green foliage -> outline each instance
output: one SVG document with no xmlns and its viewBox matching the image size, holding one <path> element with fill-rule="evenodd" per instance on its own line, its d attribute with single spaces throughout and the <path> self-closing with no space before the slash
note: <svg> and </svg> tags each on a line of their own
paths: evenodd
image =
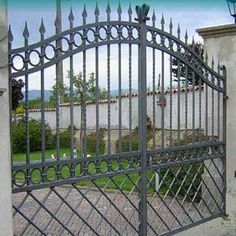
<svg viewBox="0 0 236 236">
<path fill-rule="evenodd" d="M 70 130 L 68 129 L 60 133 L 60 147 L 67 148 L 71 147 L 70 146 L 71 139 L 70 136 Z"/>
<path fill-rule="evenodd" d="M 164 168 L 160 169 L 160 182 L 164 179 L 163 183 L 160 190 L 161 190 L 162 194 L 165 194 L 168 190 L 169 187 L 172 190 L 167 193 L 172 196 L 173 196 L 178 193 L 178 196 L 184 197 L 187 193 L 187 197 L 186 200 L 189 201 L 195 196 L 195 201 L 199 201 L 201 198 L 201 189 L 198 189 L 199 185 L 200 185 L 202 180 L 202 176 L 204 169 L 202 166 L 200 169 L 200 163 L 197 163 L 193 164 L 184 164 L 172 167 Z M 194 184 L 191 183 L 194 182 Z"/>
<path fill-rule="evenodd" d="M 131 151 L 137 151 L 139 148 L 139 136 L 138 127 L 133 131 L 131 132 L 131 136 L 129 135 L 123 136 L 121 142 L 121 152 L 126 152 L 130 151 L 130 145 L 131 147 Z M 150 123 L 148 122 L 147 123 L 147 143 L 152 137 L 152 128 Z M 119 152 L 119 138 L 116 142 L 116 151 Z M 148 121 L 148 117 L 147 116 L 147 121 Z"/>
<path fill-rule="evenodd" d="M 201 198 L 201 190 L 198 190 L 199 184 L 200 186 L 202 180 L 202 176 L 204 169 L 203 167 L 200 168 L 201 163 L 195 163 L 193 164 L 184 164 L 176 166 L 165 168 L 160 169 L 160 182 L 164 178 L 163 184 L 160 191 L 164 194 L 168 191 L 168 187 L 171 186 L 171 191 L 169 191 L 169 195 L 174 196 L 178 191 L 178 196 L 184 197 L 188 191 L 187 200 L 191 200 L 195 195 L 195 201 L 199 201 Z M 182 139 L 178 141 L 177 140 L 173 142 L 173 146 L 184 145 L 199 141 L 206 140 L 203 132 L 199 130 L 195 130 L 194 135 L 192 131 L 184 134 Z M 195 153 L 195 149 L 194 151 L 189 150 L 188 153 L 185 153 L 186 157 L 185 159 L 191 158 L 191 156 Z M 176 159 L 178 152 L 172 154 L 172 160 Z M 194 181 L 194 184 L 191 183 Z"/>
<path fill-rule="evenodd" d="M 13 149 L 13 153 L 18 153 L 27 151 L 26 150 L 26 121 L 27 120 L 23 119 L 16 123 L 13 123 L 12 128 L 12 137 Z M 30 151 L 34 151 L 41 150 L 41 122 L 33 119 L 32 119 L 30 120 L 29 121 L 29 129 L 30 147 Z M 45 147 L 48 148 L 52 148 L 53 144 L 53 136 L 50 128 L 47 123 L 45 126 Z"/>
<path fill-rule="evenodd" d="M 92 133 L 88 135 L 87 134 L 86 140 L 87 148 L 87 152 L 91 154 L 95 154 L 96 152 L 96 132 L 94 132 Z M 99 141 L 98 139 L 99 145 L 99 154 L 104 154 L 105 150 L 104 132 L 104 131 L 105 130 L 101 129 L 99 131 Z"/>
</svg>

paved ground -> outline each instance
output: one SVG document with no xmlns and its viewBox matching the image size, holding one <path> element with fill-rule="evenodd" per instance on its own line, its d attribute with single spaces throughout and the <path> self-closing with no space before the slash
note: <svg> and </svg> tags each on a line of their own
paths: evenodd
<svg viewBox="0 0 236 236">
<path fill-rule="evenodd" d="M 18 212 L 14 211 L 14 229 L 15 235 L 42 235 L 44 231 L 46 235 L 123 235 L 137 235 L 139 223 L 138 205 L 140 201 L 137 194 L 123 193 L 120 191 L 111 191 L 107 190 L 103 192 L 93 189 L 77 189 L 66 186 L 55 188 L 55 192 L 50 189 L 45 189 L 33 191 L 29 194 L 23 193 L 14 194 L 13 199 L 13 205 L 19 209 Z M 154 235 L 164 232 L 177 227 L 181 224 L 186 224 L 190 222 L 189 217 L 195 217 L 196 220 L 199 216 L 189 203 L 184 203 L 182 209 L 176 200 L 172 202 L 173 198 L 167 197 L 164 202 L 157 196 L 150 196 L 148 199 L 148 235 Z M 28 218 L 34 224 L 29 224 Z M 62 199 L 67 199 L 63 204 Z M 190 215 L 187 217 L 186 211 Z"/>
</svg>

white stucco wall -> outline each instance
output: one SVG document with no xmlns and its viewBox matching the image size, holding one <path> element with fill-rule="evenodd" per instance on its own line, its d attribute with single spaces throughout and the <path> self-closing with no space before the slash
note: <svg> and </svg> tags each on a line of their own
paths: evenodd
<svg viewBox="0 0 236 236">
<path fill-rule="evenodd" d="M 122 97 L 121 102 L 121 106 L 122 128 L 129 129 L 130 123 L 130 106 L 128 97 Z M 113 102 L 110 104 L 111 124 L 111 128 L 119 128 L 119 99 L 112 99 Z M 87 129 L 96 129 L 96 104 L 88 104 L 86 108 Z M 61 105 L 59 112 L 60 128 L 65 129 L 70 125 L 70 105 Z M 108 103 L 99 103 L 99 124 L 100 128 L 108 128 Z M 178 93 L 176 92 L 172 94 L 172 129 L 178 129 L 178 108 L 177 104 L 178 100 Z M 193 91 L 187 91 L 188 103 L 187 119 L 188 129 L 192 129 L 193 119 Z M 133 96 L 131 100 L 132 105 L 132 130 L 138 126 L 138 96 Z M 164 129 L 170 129 L 170 95 L 167 91 L 165 95 L 166 101 L 166 105 L 164 108 Z M 183 91 L 180 95 L 180 129 L 185 129 L 185 92 Z M 52 129 L 56 129 L 56 114 L 55 109 L 50 109 L 45 111 L 45 119 Z M 155 127 L 161 129 L 162 108 L 156 104 L 159 95 L 155 95 Z M 200 91 L 196 86 L 195 97 L 195 129 L 199 128 L 199 97 Z M 81 115 L 81 109 L 80 105 L 74 105 L 74 125 L 78 128 L 80 127 Z M 147 95 L 147 113 L 153 125 L 153 95 Z M 202 89 L 201 94 L 201 127 L 204 128 L 205 111 L 204 100 L 204 92 Z M 40 110 L 30 110 L 30 117 L 39 120 L 41 116 Z"/>
<path fill-rule="evenodd" d="M 0 122 L 0 158 L 1 162 L 0 167 L 0 235 L 9 236 L 13 235 L 12 226 L 12 214 L 11 191 L 11 168 L 10 145 L 10 130 L 9 107 L 8 72 L 8 47 L 7 30 L 8 26 L 7 19 L 7 15 L 6 0 L 2 0 L 0 3 L 0 89 L 7 89 L 3 96 L 0 96 L 0 105 L 1 109 Z"/>
</svg>

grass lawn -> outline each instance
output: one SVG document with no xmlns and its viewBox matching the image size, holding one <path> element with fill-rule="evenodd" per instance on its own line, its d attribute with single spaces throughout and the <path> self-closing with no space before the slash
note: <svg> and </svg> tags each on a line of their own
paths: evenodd
<svg viewBox="0 0 236 236">
<path fill-rule="evenodd" d="M 101 188 L 106 186 L 107 189 L 116 189 L 120 188 L 124 191 L 130 191 L 133 189 L 137 191 L 134 184 L 138 185 L 138 181 L 140 178 L 138 173 L 132 173 L 127 176 L 125 175 L 118 175 L 114 176 L 111 181 L 108 177 L 94 179 L 95 184 L 88 180 L 81 180 L 78 184 L 82 186 L 94 186 L 98 185 Z M 25 163 L 26 159 L 25 153 L 18 153 L 13 155 L 13 163 Z M 47 181 L 51 181 L 55 180 L 57 176 L 55 168 L 50 167 L 47 171 Z M 41 182 L 41 174 L 39 170 L 34 170 L 31 174 L 33 183 L 35 184 Z M 68 166 L 63 166 L 61 170 L 61 174 L 60 178 L 65 178 L 63 179 L 69 178 L 71 174 Z M 30 161 L 41 161 L 41 151 L 37 151 L 35 152 L 31 152 L 30 157 Z M 88 174 L 93 175 L 96 171 L 95 164 L 91 162 L 88 166 Z M 107 164 L 105 161 L 100 163 L 100 170 L 103 174 L 107 172 Z M 50 150 L 46 150 L 45 155 L 46 159 L 51 159 L 51 154 L 56 153 L 56 150 L 52 149 Z M 19 172 L 15 177 L 16 180 L 20 182 L 24 181 L 25 177 L 23 173 Z M 66 148 L 60 148 L 60 156 L 62 157 L 64 153 L 67 153 L 67 156 L 69 156 L 70 150 Z M 75 170 L 75 175 L 80 177 L 81 173 L 81 168 L 78 164 Z M 117 161 L 112 161 L 112 169 L 116 171 L 119 167 Z M 123 161 L 122 165 L 124 168 L 128 168 L 127 160 Z M 153 175 L 153 171 L 148 171 L 148 179 L 151 179 Z M 154 192 L 150 187 L 148 190 L 149 193 Z M 78 151 L 78 157 L 80 154 Z M 154 187 L 154 183 L 153 184 Z"/>
</svg>

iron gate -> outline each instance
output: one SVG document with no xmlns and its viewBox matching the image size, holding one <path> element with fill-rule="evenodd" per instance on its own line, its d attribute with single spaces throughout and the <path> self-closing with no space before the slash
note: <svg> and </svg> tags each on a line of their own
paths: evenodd
<svg viewBox="0 0 236 236">
<path fill-rule="evenodd" d="M 133 21 L 132 7 L 128 8 L 128 21 L 122 20 L 122 11 L 120 4 L 117 11 L 118 19 L 111 21 L 111 10 L 108 3 L 105 21 L 99 21 L 100 13 L 97 5 L 95 9 L 95 23 L 87 23 L 87 14 L 85 6 L 82 15 L 82 26 L 75 27 L 72 9 L 69 16 L 69 29 L 46 39 L 43 20 L 39 29 L 41 40 L 37 43 L 29 44 L 30 35 L 26 24 L 23 34 L 25 46 L 12 49 L 13 35 L 9 28 L 9 61 L 10 81 L 22 79 L 25 91 L 24 110 L 23 118 L 12 119 L 13 146 L 16 134 L 17 126 L 23 122 L 23 139 L 21 145 L 25 146 L 25 157 L 15 153 L 12 158 L 12 181 L 15 234 L 20 235 L 152 235 L 169 235 L 225 214 L 225 117 L 226 73 L 224 67 L 215 64 L 213 59 L 209 67 L 207 55 L 203 55 L 202 47 L 195 42 L 189 43 L 187 31 L 185 35 L 185 42 L 181 41 L 181 32 L 179 24 L 177 30 L 177 37 L 172 34 L 174 28 L 171 19 L 168 31 L 165 31 L 165 21 L 162 15 L 160 30 L 156 25 L 156 17 L 154 11 L 151 19 L 152 25 L 147 25 L 149 8 L 146 4 L 136 8 L 137 18 Z M 54 114 L 55 130 L 54 134 L 55 159 L 50 159 L 47 148 L 48 136 L 48 110 L 45 106 L 45 94 L 46 84 L 49 79 L 46 75 L 47 69 L 56 67 L 60 61 L 68 61 L 69 104 L 60 104 L 61 92 L 60 88 L 61 78 L 57 75 L 55 84 L 56 88 L 55 107 L 49 110 Z M 37 72 L 40 79 L 41 93 L 40 121 L 41 129 L 40 152 L 36 153 L 31 151 L 33 136 L 31 129 L 32 112 L 29 108 L 29 94 L 32 78 Z M 62 157 L 61 148 L 63 134 L 60 119 L 66 113 L 69 117 L 69 157 Z M 81 93 L 79 105 L 75 103 L 75 91 L 74 80 L 77 68 L 81 68 Z M 89 78 L 88 73 L 89 67 L 93 67 L 95 73 L 94 98 L 90 99 L 87 85 Z M 106 91 L 105 100 L 100 99 L 101 81 L 106 78 Z M 116 97 L 112 93 L 112 87 L 115 76 L 118 90 Z M 75 139 L 75 132 L 80 132 L 79 147 Z M 93 103 L 93 115 L 88 117 L 89 107 Z M 88 123 L 94 118 L 95 128 L 88 127 Z M 81 118 L 81 127 L 75 127 L 75 122 Z M 105 51 L 106 56 L 103 61 L 100 55 Z M 112 66 L 114 52 L 116 66 Z M 94 152 L 90 151 L 90 145 L 94 145 Z M 95 57 L 88 62 L 89 55 Z M 56 18 L 55 27 L 60 23 Z M 81 112 L 75 112 L 78 106 Z M 125 71 L 128 79 L 124 80 Z M 117 108 L 118 117 L 114 116 Z M 104 118 L 106 125 L 101 125 Z"/>
</svg>

